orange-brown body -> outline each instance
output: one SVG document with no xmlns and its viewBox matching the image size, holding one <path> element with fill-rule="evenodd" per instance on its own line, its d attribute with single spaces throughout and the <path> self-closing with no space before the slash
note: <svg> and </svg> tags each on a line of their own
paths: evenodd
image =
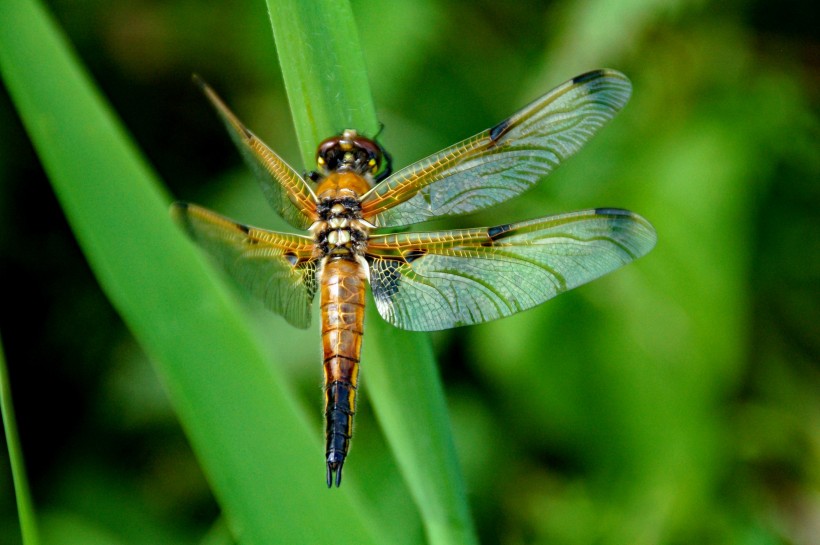
<svg viewBox="0 0 820 545">
<path fill-rule="evenodd" d="M 371 188 L 372 179 L 353 171 L 343 170 L 330 172 L 319 181 L 316 190 L 319 219 L 311 228 L 316 246 L 323 255 L 317 279 L 320 287 L 325 400 L 327 482 L 329 487 L 335 478 L 336 486 L 340 484 L 343 464 L 346 458 L 352 436 L 362 341 L 367 277 L 367 264 L 362 256 L 367 244 L 370 224 L 362 219 L 359 198 Z"/>
<path fill-rule="evenodd" d="M 341 467 L 347 454 L 351 437 L 355 409 L 364 320 L 366 275 L 359 262 L 346 256 L 327 257 L 320 274 L 322 335 L 325 386 L 326 448 L 329 482 L 333 472 L 337 472 L 337 487 L 341 477 Z"/>
<path fill-rule="evenodd" d="M 371 187 L 367 180 L 362 176 L 353 172 L 334 172 L 325 177 L 319 184 L 316 189 L 316 194 L 319 199 L 330 198 L 337 198 L 354 195 L 360 196 L 366 193 Z"/>
</svg>

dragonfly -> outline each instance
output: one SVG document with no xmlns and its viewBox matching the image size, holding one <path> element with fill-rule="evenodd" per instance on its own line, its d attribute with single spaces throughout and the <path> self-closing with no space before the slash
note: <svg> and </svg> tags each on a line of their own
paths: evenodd
<svg viewBox="0 0 820 545">
<path fill-rule="evenodd" d="M 203 80 L 195 79 L 224 122 L 231 137 L 256 177 L 269 204 L 285 221 L 306 234 L 276 232 L 239 223 L 194 204 L 177 202 L 171 212 L 192 238 L 216 258 L 221 265 L 268 308 L 299 329 L 310 326 L 312 300 L 319 291 L 323 350 L 327 487 L 339 486 L 352 437 L 368 283 L 380 316 L 394 326 L 411 331 L 433 331 L 487 322 L 523 311 L 614 270 L 650 252 L 657 238 L 652 225 L 638 214 L 618 208 L 599 208 L 486 227 L 425 232 L 395 232 L 395 228 L 490 208 L 526 191 L 575 153 L 626 104 L 631 94 L 631 81 L 618 71 L 602 68 L 572 78 L 493 127 L 393 173 L 391 159 L 380 144 L 350 128 L 323 141 L 316 151 L 316 170 L 301 175 L 249 130 Z"/>
</svg>

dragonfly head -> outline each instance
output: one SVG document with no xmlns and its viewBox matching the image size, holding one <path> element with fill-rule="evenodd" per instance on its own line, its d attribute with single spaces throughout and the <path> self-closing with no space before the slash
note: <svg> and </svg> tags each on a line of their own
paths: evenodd
<svg viewBox="0 0 820 545">
<path fill-rule="evenodd" d="M 319 170 L 326 175 L 333 172 L 353 172 L 362 176 L 375 176 L 383 166 L 384 160 L 384 154 L 381 146 L 374 141 L 359 135 L 354 129 L 347 129 L 340 134 L 327 139 L 321 142 L 317 150 L 316 159 Z"/>
</svg>

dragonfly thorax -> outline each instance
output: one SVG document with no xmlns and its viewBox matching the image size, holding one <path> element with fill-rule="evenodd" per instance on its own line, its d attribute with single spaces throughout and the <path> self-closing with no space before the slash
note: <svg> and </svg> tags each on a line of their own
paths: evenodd
<svg viewBox="0 0 820 545">
<path fill-rule="evenodd" d="M 348 255 L 353 256 L 362 255 L 366 247 L 369 230 L 374 226 L 362 218 L 360 201 L 352 194 L 348 196 L 338 196 L 346 192 L 333 192 L 332 196 L 325 194 L 317 206 L 317 211 L 319 218 L 310 228 L 317 246 L 323 255 Z"/>
<path fill-rule="evenodd" d="M 382 168 L 385 156 L 378 144 L 371 140 L 360 136 L 353 130 L 345 130 L 342 134 L 325 140 L 320 145 L 317 152 L 317 164 L 321 172 L 311 178 L 318 182 L 315 192 L 318 200 L 316 211 L 318 219 L 310 228 L 317 246 L 323 255 L 361 256 L 366 248 L 369 231 L 375 226 L 362 217 L 361 196 L 369 192 L 374 185 L 376 173 Z"/>
</svg>

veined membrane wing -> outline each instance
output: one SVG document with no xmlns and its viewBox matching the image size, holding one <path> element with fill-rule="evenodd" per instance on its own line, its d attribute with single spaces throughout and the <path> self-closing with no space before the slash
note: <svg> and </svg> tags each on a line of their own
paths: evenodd
<svg viewBox="0 0 820 545">
<path fill-rule="evenodd" d="M 232 139 L 259 182 L 266 198 L 273 209 L 292 226 L 305 230 L 316 220 L 316 197 L 311 187 L 300 175 L 248 129 L 239 120 L 228 108 L 211 87 L 195 75 L 195 82 L 199 85 L 222 119 Z"/>
<path fill-rule="evenodd" d="M 651 225 L 639 215 L 620 209 L 597 209 L 548 217 L 494 227 L 423 233 L 407 233 L 371 236 L 366 254 L 370 267 L 370 283 L 380 315 L 392 325 L 408 330 L 429 331 L 480 323 L 507 316 L 532 307 L 557 295 L 601 276 L 646 254 L 656 243 L 656 234 Z"/>
<path fill-rule="evenodd" d="M 631 84 L 627 77 L 615 70 L 603 69 L 580 75 L 554 89 L 498 125 L 400 170 L 382 182 L 362 198 L 362 214 L 379 227 L 402 226 L 435 218 L 472 212 L 512 198 L 528 189 L 578 150 L 625 105 L 631 95 Z"/>
<path fill-rule="evenodd" d="M 185 203 L 175 203 L 172 208 L 173 216 L 188 232 L 192 238 L 216 258 L 229 274 L 265 304 L 268 309 L 282 316 L 291 324 L 300 328 L 306 328 L 310 324 L 312 300 L 316 291 L 316 265 L 313 241 L 309 237 L 279 233 L 242 225 L 201 207 Z"/>
</svg>

